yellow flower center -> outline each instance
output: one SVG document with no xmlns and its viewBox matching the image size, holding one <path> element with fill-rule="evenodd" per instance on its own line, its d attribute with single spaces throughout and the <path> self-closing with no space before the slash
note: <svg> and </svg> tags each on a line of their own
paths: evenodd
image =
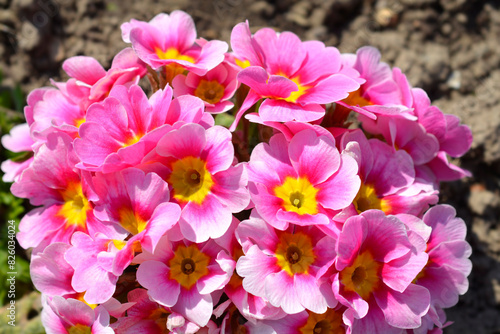
<svg viewBox="0 0 500 334">
<path fill-rule="evenodd" d="M 277 247 L 275 254 L 277 260 L 277 264 L 291 276 L 297 274 L 308 273 L 308 269 L 315 259 L 312 242 L 309 236 L 301 232 L 294 234 L 282 232 L 280 236 L 280 242 Z"/>
<path fill-rule="evenodd" d="M 357 106 L 362 107 L 370 105 L 371 105 L 375 104 L 363 97 L 362 96 L 362 90 L 361 88 L 357 90 L 350 93 L 348 97 L 343 100 L 346 104 L 353 106 Z"/>
<path fill-rule="evenodd" d="M 366 184 L 362 183 L 360 189 L 353 202 L 354 205 L 358 213 L 360 213 L 370 209 L 376 209 L 384 211 L 386 213 L 388 213 L 390 209 L 390 205 L 386 200 L 378 198 L 378 197 L 373 186 Z"/>
<path fill-rule="evenodd" d="M 208 81 L 204 79 L 202 79 L 199 84 L 194 93 L 195 95 L 208 103 L 214 104 L 219 102 L 223 96 L 224 92 L 224 86 L 220 84 L 217 80 Z"/>
<path fill-rule="evenodd" d="M 214 183 L 211 175 L 206 167 L 206 163 L 199 158 L 191 157 L 192 156 L 175 161 L 172 165 L 172 172 L 167 181 L 173 188 L 174 198 L 181 202 L 187 202 L 191 201 L 196 203 L 201 204 L 209 193 Z"/>
<path fill-rule="evenodd" d="M 290 96 L 284 99 L 285 101 L 293 103 L 296 103 L 299 98 L 306 93 L 306 91 L 312 86 L 305 86 L 301 84 L 298 77 L 297 77 L 289 79 L 299 86 L 298 87 L 298 91 L 295 91 L 291 92 Z"/>
<path fill-rule="evenodd" d="M 247 68 L 248 67 L 252 65 L 250 63 L 249 60 L 241 60 L 237 58 L 235 58 L 235 63 L 240 67 L 243 69 Z"/>
<path fill-rule="evenodd" d="M 324 314 L 318 314 L 308 311 L 309 316 L 305 325 L 299 328 L 301 334 L 344 334 L 345 330 L 343 326 L 342 316 L 342 312 L 337 312 L 332 309 L 328 309 Z"/>
<path fill-rule="evenodd" d="M 77 325 L 74 325 L 69 328 L 68 329 L 68 333 L 71 334 L 91 334 L 91 328 L 88 326 L 80 324 L 75 324 Z"/>
<path fill-rule="evenodd" d="M 75 122 L 75 127 L 79 128 L 84 122 L 85 124 L 86 119 L 84 117 L 82 118 L 76 119 Z"/>
<path fill-rule="evenodd" d="M 127 147 L 132 145 L 138 142 L 143 136 L 143 134 L 135 134 L 126 139 L 128 140 L 126 140 L 123 144 L 122 147 Z"/>
<path fill-rule="evenodd" d="M 290 94 L 291 95 L 286 98 L 278 98 L 286 101 L 288 102 L 295 103 L 296 103 L 299 98 L 306 93 L 307 90 L 313 86 L 306 86 L 301 84 L 298 76 L 293 78 L 289 78 L 287 75 L 280 71 L 275 75 L 279 75 L 288 79 L 295 83 L 298 87 L 298 90 L 296 91 L 291 92 Z"/>
<path fill-rule="evenodd" d="M 65 190 L 61 192 L 62 198 L 63 196 L 64 203 L 60 210 L 58 211 L 57 215 L 66 219 L 66 228 L 72 226 L 76 226 L 85 229 L 86 227 L 87 211 L 91 209 L 91 206 L 88 200 L 83 193 L 81 182 L 71 182 Z"/>
<path fill-rule="evenodd" d="M 84 298 L 84 296 L 85 292 L 80 292 L 82 293 L 78 293 L 74 296 L 72 298 L 76 299 L 86 304 L 92 308 L 93 309 L 94 309 L 99 305 L 97 304 L 89 304 Z"/>
<path fill-rule="evenodd" d="M 356 292 L 362 299 L 367 300 L 372 292 L 377 288 L 380 282 L 380 274 L 382 263 L 375 261 L 372 255 L 369 251 L 365 251 L 357 256 L 352 265 L 343 269 L 340 273 L 340 280 L 346 290 Z"/>
<path fill-rule="evenodd" d="M 117 211 L 120 219 L 120 225 L 132 234 L 135 235 L 141 232 L 145 229 L 147 225 L 147 221 L 143 219 L 129 207 L 123 207 Z"/>
<path fill-rule="evenodd" d="M 291 177 L 287 177 L 282 185 L 276 186 L 274 189 L 274 195 L 283 200 L 282 206 L 287 211 L 292 211 L 301 215 L 304 214 L 309 214 L 313 215 L 318 213 L 316 195 L 318 191 L 309 181 L 306 177 L 295 178 Z"/>
<path fill-rule="evenodd" d="M 155 48 L 155 51 L 159 58 L 165 60 L 171 59 L 180 60 L 186 61 L 191 63 L 195 63 L 195 59 L 193 57 L 181 54 L 175 47 L 171 47 L 164 51 L 159 48 Z"/>
<path fill-rule="evenodd" d="M 187 247 L 182 245 L 178 246 L 174 253 L 174 257 L 169 261 L 169 265 L 170 269 L 169 278 L 177 281 L 180 285 L 186 289 L 190 289 L 199 279 L 205 276 L 209 273 L 208 268 L 210 257 L 200 251 L 197 246 L 193 244 Z"/>
</svg>

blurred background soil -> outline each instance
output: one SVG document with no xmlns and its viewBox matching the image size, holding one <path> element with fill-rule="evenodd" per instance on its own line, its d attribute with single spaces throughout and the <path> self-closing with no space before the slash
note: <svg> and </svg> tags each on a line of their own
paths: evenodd
<svg viewBox="0 0 500 334">
<path fill-rule="evenodd" d="M 279 31 L 292 31 L 305 40 L 317 39 L 344 52 L 355 52 L 360 46 L 371 45 L 380 49 L 383 60 L 402 69 L 413 86 L 425 89 L 435 103 L 446 113 L 456 114 L 473 129 L 474 141 L 470 152 L 455 162 L 473 172 L 473 177 L 442 185 L 441 202 L 453 205 L 469 227 L 468 240 L 473 248 L 472 260 L 474 267 L 469 279 L 470 285 L 469 291 L 454 308 L 447 310 L 448 318 L 455 323 L 446 329 L 445 333 L 500 333 L 500 35 L 500 1 L 458 0 L 216 0 L 209 1 L 181 0 L 156 1 L 152 0 L 119 0 L 111 1 L 89 0 L 0 0 L 0 67 L 3 74 L 0 90 L 12 92 L 17 98 L 38 87 L 50 85 L 49 78 L 66 79 L 60 65 L 64 59 L 77 55 L 93 56 L 108 68 L 113 56 L 127 45 L 121 39 L 120 24 L 133 18 L 147 21 L 158 13 L 182 9 L 194 17 L 199 37 L 229 41 L 231 28 L 238 23 L 248 19 L 252 32 L 267 25 Z M 36 303 L 28 317 L 37 319 Z M 17 115 L 7 115 L 9 119 L 16 119 Z"/>
</svg>

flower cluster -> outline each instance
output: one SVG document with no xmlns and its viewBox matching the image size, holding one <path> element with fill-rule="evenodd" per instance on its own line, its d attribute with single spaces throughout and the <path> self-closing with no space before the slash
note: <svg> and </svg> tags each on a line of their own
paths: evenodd
<svg viewBox="0 0 500 334">
<path fill-rule="evenodd" d="M 33 248 L 30 270 L 34 285 L 43 295 L 42 321 L 48 333 L 92 334 L 117 333 L 440 333 L 447 324 L 443 309 L 453 306 L 467 290 L 471 248 L 465 240 L 466 226 L 450 205 L 438 204 L 439 182 L 458 179 L 470 173 L 449 162 L 447 156 L 460 157 L 471 147 L 471 131 L 454 116 L 442 113 L 420 88 L 412 88 L 402 72 L 380 61 L 380 54 L 374 47 L 363 47 L 354 54 L 344 54 L 318 41 L 301 41 L 295 34 L 263 28 L 252 34 L 247 22 L 236 25 L 231 34 L 231 53 L 226 42 L 198 39 L 192 18 L 182 11 L 158 15 L 148 22 L 133 20 L 122 25 L 122 39 L 132 45 L 118 54 L 107 72 L 92 58 L 80 56 L 67 59 L 62 66 L 71 79 L 31 92 L 25 112 L 26 122 L 1 139 L 4 146 L 13 151 L 30 153 L 25 160 L 3 162 L 4 180 L 13 181 L 12 192 L 37 206 L 22 219 L 17 238 L 23 248 Z M 152 93 L 147 94 L 138 81 L 148 78 Z M 360 127 L 346 123 L 350 114 Z"/>
</svg>

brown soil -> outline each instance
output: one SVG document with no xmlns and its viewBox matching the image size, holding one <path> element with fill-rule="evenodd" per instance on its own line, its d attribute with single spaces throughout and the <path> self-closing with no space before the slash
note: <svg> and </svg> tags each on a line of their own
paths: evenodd
<svg viewBox="0 0 500 334">
<path fill-rule="evenodd" d="M 94 56 L 106 67 L 114 55 L 125 46 L 121 39 L 120 24 L 131 19 L 149 20 L 158 13 L 181 9 L 192 15 L 197 25 L 198 35 L 210 39 L 220 39 L 228 41 L 232 27 L 247 18 L 252 29 L 269 26 L 279 31 L 293 31 L 304 39 L 318 39 L 339 48 L 341 52 L 354 52 L 359 46 L 372 45 L 380 49 L 384 61 L 399 67 L 407 74 L 412 85 L 424 88 L 443 112 L 456 114 L 473 129 L 474 141 L 471 151 L 457 162 L 474 173 L 472 178 L 442 185 L 441 201 L 455 206 L 469 228 L 468 240 L 474 249 L 472 257 L 474 268 L 471 275 L 469 292 L 461 298 L 457 306 L 447 311 L 449 320 L 456 322 L 445 333 L 500 333 L 500 62 L 500 2 L 480 0 L 272 0 L 266 1 L 244 0 L 214 0 L 210 1 L 180 0 L 159 1 L 149 0 L 134 1 L 126 0 L 105 1 L 101 0 L 0 0 L 0 65 L 5 77 L 3 85 L 12 87 L 19 83 L 25 92 L 49 84 L 49 77 L 64 78 L 60 67 L 63 59 L 76 55 Z"/>
</svg>

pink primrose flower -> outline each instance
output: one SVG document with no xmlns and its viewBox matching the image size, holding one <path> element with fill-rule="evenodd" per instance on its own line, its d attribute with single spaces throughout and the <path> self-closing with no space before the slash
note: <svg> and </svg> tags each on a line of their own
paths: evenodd
<svg viewBox="0 0 500 334">
<path fill-rule="evenodd" d="M 82 56 L 78 56 L 69 58 L 64 62 L 62 66 L 64 70 L 71 78 L 66 84 L 56 83 L 57 87 L 85 111 L 92 103 L 102 101 L 109 93 L 114 86 L 121 85 L 129 86 L 137 83 L 147 72 L 146 66 L 142 61 L 138 59 L 134 52 L 131 48 L 125 48 L 117 54 L 114 58 L 110 69 L 106 72 L 103 68 L 94 58 Z"/>
<path fill-rule="evenodd" d="M 289 143 L 282 134 L 274 135 L 268 143 L 260 143 L 254 148 L 248 164 L 249 176 L 249 190 L 256 209 L 266 222 L 278 229 L 285 230 L 290 222 L 300 225 L 322 224 L 327 226 L 334 215 L 351 204 L 359 189 L 360 183 L 357 164 L 353 158 L 345 154 L 340 154 L 335 146 L 335 141 L 331 135 L 318 135 L 313 129 L 306 129 L 295 134 Z"/>
<path fill-rule="evenodd" d="M 227 284 L 224 288 L 224 292 L 229 298 L 242 316 L 249 320 L 274 319 L 279 319 L 285 316 L 286 314 L 281 308 L 273 306 L 265 299 L 247 292 L 243 287 L 243 278 L 235 271 Z M 235 231 L 240 222 L 234 217 L 230 227 L 222 237 L 214 240 L 214 241 L 228 251 L 236 263 L 244 254 L 242 246 L 238 242 Z"/>
<path fill-rule="evenodd" d="M 110 316 L 107 310 L 103 306 L 99 306 L 93 309 L 85 303 L 75 299 L 65 299 L 59 296 L 55 296 L 48 300 L 42 311 L 41 317 L 42 323 L 48 334 L 69 334 L 78 333 L 101 334 L 113 334 L 114 332 L 110 325 Z"/>
<path fill-rule="evenodd" d="M 460 120 L 457 116 L 449 114 L 445 114 L 438 108 L 431 105 L 431 102 L 425 91 L 415 88 L 412 92 L 414 100 L 414 112 L 418 119 L 418 123 L 424 126 L 427 133 L 434 135 L 439 143 L 439 151 L 436 157 L 426 164 L 439 181 L 453 181 L 468 176 L 472 176 L 470 172 L 448 162 L 447 155 L 454 157 L 460 157 L 466 153 L 470 148 L 472 143 L 472 134 L 470 128 L 466 125 L 461 125 Z"/>
<path fill-rule="evenodd" d="M 412 100 L 411 88 L 404 74 L 397 68 L 391 69 L 388 64 L 380 61 L 381 56 L 379 51 L 375 47 L 366 46 L 357 50 L 356 54 L 342 54 L 342 70 L 351 72 L 353 70 L 359 73 L 360 79 L 362 79 L 361 85 L 358 90 L 351 92 L 347 98 L 338 102 L 340 106 L 357 112 L 371 119 L 376 119 L 378 115 L 385 115 L 393 117 L 415 119 L 411 114 Z"/>
<path fill-rule="evenodd" d="M 145 75 L 146 69 L 144 65 L 135 55 L 132 49 L 126 48 L 119 53 L 113 60 L 111 68 L 107 72 L 94 58 L 81 56 L 69 58 L 63 64 L 63 68 L 71 78 L 65 83 L 52 82 L 57 88 L 44 88 L 33 91 L 28 98 L 28 106 L 24 109 L 28 120 L 33 117 L 32 122 L 28 121 L 31 127 L 31 133 L 36 140 L 44 141 L 48 132 L 59 131 L 65 132 L 73 138 L 77 138 L 79 126 L 85 122 L 87 109 L 92 103 L 102 101 L 116 84 L 129 86 L 138 82 L 139 78 Z"/>
<path fill-rule="evenodd" d="M 74 296 L 76 293 L 71 283 L 74 272 L 73 267 L 65 260 L 64 255 L 71 245 L 64 243 L 57 242 L 49 245 L 43 251 L 33 255 L 30 264 L 30 273 L 32 281 L 36 289 L 46 295 L 51 296 Z"/>
<path fill-rule="evenodd" d="M 137 279 L 140 284 L 147 289 L 151 299 L 179 314 L 201 327 L 207 325 L 213 310 L 213 300 L 212 293 L 222 289 L 228 282 L 234 270 L 235 262 L 221 247 L 211 240 L 201 244 L 196 244 L 184 241 L 171 242 L 164 236 L 152 255 L 146 251 L 139 255 L 137 261 L 140 265 L 137 271 Z"/>
<path fill-rule="evenodd" d="M 354 333 L 401 333 L 401 329 L 409 329 L 421 327 L 421 318 L 427 313 L 430 303 L 430 298 L 428 290 L 412 283 L 416 276 L 425 265 L 428 259 L 425 249 L 425 243 L 419 235 L 408 230 L 404 223 L 394 216 L 385 216 L 381 210 L 369 210 L 350 218 L 344 224 L 337 243 L 337 257 L 331 278 L 333 291 L 337 300 L 348 308 L 344 315 L 344 321 L 351 326 Z"/>
<path fill-rule="evenodd" d="M 427 247 L 426 251 L 429 255 L 429 259 L 426 265 L 415 279 L 416 284 L 420 285 L 428 289 L 431 295 L 431 304 L 443 308 L 447 308 L 455 305 L 458 301 L 458 296 L 464 294 L 468 289 L 468 282 L 467 277 L 470 273 L 472 268 L 472 264 L 469 258 L 471 254 L 471 247 L 465 239 L 467 229 L 463 220 L 456 217 L 456 212 L 454 208 L 448 205 L 443 204 L 432 207 L 425 213 L 422 219 L 424 223 L 431 227 L 432 231 L 427 240 Z"/>
<path fill-rule="evenodd" d="M 118 279 L 118 275 L 114 275 L 111 271 L 109 262 L 113 261 L 116 251 L 112 254 L 107 252 L 111 243 L 118 244 L 123 243 L 122 239 L 110 239 L 99 233 L 93 238 L 86 234 L 81 232 L 77 232 L 73 234 L 71 242 L 73 247 L 69 248 L 65 254 L 65 259 L 74 269 L 74 273 L 72 279 L 72 286 L 77 292 L 82 294 L 85 301 L 92 304 L 100 304 L 109 301 L 115 292 Z"/>
<path fill-rule="evenodd" d="M 169 185 L 155 173 L 147 173 L 135 168 L 129 168 L 118 172 L 106 174 L 97 173 L 93 180 L 93 187 L 99 198 L 93 213 L 101 220 L 115 224 L 122 228 L 132 236 L 126 243 L 131 245 L 138 243 L 137 247 L 153 252 L 161 236 L 176 224 L 180 216 L 181 209 L 177 204 L 169 202 L 170 198 Z M 119 269 L 116 274 L 121 274 Z"/>
<path fill-rule="evenodd" d="M 273 328 L 265 324 L 261 321 L 247 321 L 240 313 L 236 306 L 232 304 L 230 300 L 228 300 L 217 307 L 214 311 L 214 315 L 218 318 L 225 312 L 228 311 L 223 318 L 219 329 L 219 333 L 226 334 L 238 333 L 253 334 L 274 334 L 276 333 Z"/>
<path fill-rule="evenodd" d="M 250 91 L 237 114 L 234 122 L 230 129 L 234 130 L 239 120 L 247 110 L 259 100 L 265 98 L 259 108 L 259 116 L 264 122 L 268 121 L 283 122 L 295 120 L 303 122 L 316 121 L 325 115 L 325 108 L 321 105 L 338 101 L 347 97 L 349 93 L 359 88 L 359 83 L 354 79 L 340 72 L 341 66 L 341 59 L 339 51 L 333 47 L 327 47 L 322 43 L 318 41 L 301 42 L 297 36 L 290 32 L 277 33 L 269 28 L 264 28 L 251 35 L 247 22 L 236 25 L 233 29 L 231 36 L 231 43 L 236 59 L 243 60 L 248 66 L 238 73 L 238 81 L 250 87 Z"/>
<path fill-rule="evenodd" d="M 421 189 L 421 181 L 417 177 L 411 156 L 405 150 L 395 150 L 387 144 L 377 139 L 368 140 L 360 129 L 345 133 L 341 138 L 340 145 L 344 152 L 355 158 L 359 166 L 359 175 L 362 181 L 360 189 L 352 204 L 334 219 L 341 220 L 370 209 L 382 210 L 386 215 L 404 213 L 420 216 L 431 204 L 435 204 L 438 200 L 437 191 L 432 189 L 427 191 Z"/>
<path fill-rule="evenodd" d="M 186 75 L 179 75 L 175 77 L 172 84 L 175 98 L 184 95 L 192 95 L 201 98 L 204 102 L 206 111 L 213 114 L 225 112 L 231 109 L 235 105 L 229 101 L 233 96 L 238 87 L 238 83 L 236 79 L 237 71 L 227 63 L 223 62 L 213 69 L 209 71 L 203 76 L 199 76 L 191 72 Z"/>
<path fill-rule="evenodd" d="M 133 304 L 127 311 L 127 315 L 118 318 L 116 322 L 111 325 L 116 334 L 132 334 L 140 332 L 146 334 L 169 333 L 195 333 L 201 328 L 197 325 L 188 321 L 178 313 L 173 312 L 170 308 L 164 307 L 153 301 L 149 297 L 145 289 L 138 288 L 128 292 L 128 302 Z"/>
<path fill-rule="evenodd" d="M 243 247 L 244 255 L 239 258 L 236 268 L 238 275 L 243 278 L 243 288 L 249 293 L 267 300 L 275 307 L 281 307 L 287 314 L 295 314 L 307 309 L 320 314 L 325 312 L 328 307 L 334 307 L 337 303 L 332 293 L 318 282 L 318 276 L 331 265 L 335 257 L 335 240 L 324 233 L 314 226 L 306 226 L 290 225 L 288 229 L 284 231 L 275 230 L 254 211 L 252 216 L 240 224 L 236 231 L 239 240 Z"/>
<path fill-rule="evenodd" d="M 35 253 L 42 250 L 52 242 L 62 242 L 69 243 L 72 235 L 76 230 L 93 235 L 98 232 L 111 236 L 117 236 L 121 235 L 112 225 L 99 221 L 93 214 L 93 201 L 97 200 L 97 197 L 88 184 L 90 177 L 89 172 L 79 171 L 75 166 L 78 160 L 72 146 L 72 139 L 64 133 L 52 133 L 47 138 L 47 143 L 40 147 L 31 166 L 23 172 L 20 178 L 11 188 L 12 193 L 18 197 L 28 198 L 33 206 L 44 205 L 34 209 L 24 216 L 19 227 L 20 231 L 16 237 L 23 248 L 38 247 Z"/>
<path fill-rule="evenodd" d="M 82 161 L 77 167 L 92 171 L 100 171 L 107 173 L 139 165 L 144 157 L 153 150 L 162 136 L 172 129 L 172 125 L 178 121 L 197 122 L 203 122 L 208 119 L 204 116 L 202 100 L 188 96 L 172 100 L 172 89 L 168 87 L 153 94 L 148 100 L 143 90 L 138 85 L 133 85 L 128 89 L 122 85 L 114 87 L 107 98 L 103 102 L 94 104 L 88 110 L 85 123 L 80 126 L 79 133 L 80 138 L 75 139 L 75 150 Z"/>
<path fill-rule="evenodd" d="M 344 306 L 340 305 L 335 308 L 328 308 L 326 312 L 319 314 L 309 311 L 305 311 L 295 314 L 288 315 L 284 318 L 279 320 L 264 320 L 262 323 L 272 328 L 272 333 L 302 334 L 305 333 L 319 333 L 346 334 L 350 334 L 351 330 L 344 323 L 342 317 L 345 310 Z"/>
<path fill-rule="evenodd" d="M 216 40 L 207 42 L 196 40 L 196 29 L 192 18 L 185 12 L 177 10 L 169 14 L 161 13 L 148 22 L 139 21 L 134 19 L 121 25 L 122 37 L 126 43 L 131 43 L 134 50 L 139 58 L 155 70 L 165 65 L 174 72 L 174 76 L 187 70 L 198 75 L 203 75 L 208 71 L 214 68 L 224 60 L 224 54 L 228 48 L 227 43 Z"/>
<path fill-rule="evenodd" d="M 230 226 L 232 218 L 232 213 L 236 213 L 248 207 L 250 197 L 246 188 L 247 182 L 247 173 L 243 164 L 233 165 L 234 159 L 234 150 L 231 140 L 231 133 L 223 127 L 215 126 L 206 130 L 199 124 L 184 124 L 179 129 L 170 131 L 159 140 L 156 150 L 158 160 L 164 167 L 164 171 L 158 171 L 163 178 L 168 182 L 172 192 L 172 200 L 180 205 L 182 210 L 179 226 L 183 236 L 191 241 L 202 242 L 210 238 L 216 238 L 222 236 Z"/>
<path fill-rule="evenodd" d="M 8 150 L 17 153 L 26 152 L 26 157 L 22 160 L 18 161 L 9 159 L 1 163 L 1 169 L 4 174 L 2 178 L 3 182 L 12 182 L 17 181 L 24 170 L 30 166 L 33 161 L 33 146 L 35 143 L 31 137 L 29 125 L 28 123 L 22 123 L 24 124 L 17 125 L 12 128 L 9 134 L 4 135 L 1 139 L 2 146 Z"/>
<path fill-rule="evenodd" d="M 437 108 L 431 105 L 429 99 L 424 91 L 420 89 L 412 89 L 413 103 L 411 107 L 415 110 L 411 113 L 416 116 L 416 120 L 397 118 L 384 115 L 378 117 L 376 121 L 360 116 L 364 130 L 372 134 L 382 135 L 386 141 L 398 150 L 404 150 L 410 154 L 419 173 L 428 175 L 434 179 L 436 189 L 440 181 L 449 181 L 458 179 L 465 176 L 470 176 L 469 172 L 449 163 L 446 155 L 457 157 L 462 155 L 471 147 L 472 137 L 470 129 L 464 125 L 460 125 L 459 120 L 456 116 L 444 114 Z"/>
</svg>

